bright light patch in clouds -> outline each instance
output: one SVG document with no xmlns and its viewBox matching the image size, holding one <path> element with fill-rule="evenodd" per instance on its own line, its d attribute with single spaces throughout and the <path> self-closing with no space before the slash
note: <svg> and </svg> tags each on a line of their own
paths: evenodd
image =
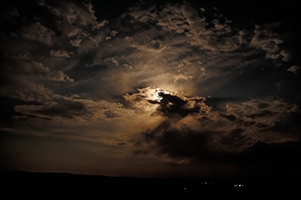
<svg viewBox="0 0 301 200">
<path fill-rule="evenodd" d="M 170 92 L 159 88 L 151 88 L 153 89 L 149 89 L 146 93 L 146 99 L 148 100 L 160 102 L 162 99 L 162 97 L 160 95 L 161 93 L 166 94 L 170 94 Z"/>
</svg>

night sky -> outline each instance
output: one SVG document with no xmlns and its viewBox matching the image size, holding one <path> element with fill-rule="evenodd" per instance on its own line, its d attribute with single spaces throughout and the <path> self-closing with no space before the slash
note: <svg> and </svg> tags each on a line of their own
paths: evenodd
<svg viewBox="0 0 301 200">
<path fill-rule="evenodd" d="M 95 175 L 147 177 L 204 177 L 208 178 L 267 177 L 300 177 L 301 133 L 301 62 L 300 58 L 301 44 L 299 15 L 301 6 L 298 0 L 262 1 L 149 1 L 145 0 L 118 2 L 120 1 L 35 0 L 17 1 L 1 1 L 0 36 L 0 164 L 2 169 L 36 172 L 60 172 Z"/>
</svg>

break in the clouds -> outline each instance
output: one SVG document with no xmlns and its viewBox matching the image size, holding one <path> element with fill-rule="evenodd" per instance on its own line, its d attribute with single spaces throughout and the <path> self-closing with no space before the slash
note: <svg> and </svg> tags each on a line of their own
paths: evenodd
<svg viewBox="0 0 301 200">
<path fill-rule="evenodd" d="M 64 171 L 95 174 L 150 176 L 164 174 L 169 165 L 176 163 L 180 166 L 193 166 L 203 170 L 218 164 L 233 175 L 231 164 L 237 169 L 242 166 L 259 169 L 263 165 L 284 160 L 289 163 L 299 150 L 296 146 L 300 139 L 298 119 L 300 115 L 300 67 L 296 47 L 291 39 L 295 32 L 286 28 L 287 21 L 278 18 L 274 21 L 256 19 L 242 22 L 239 14 L 231 14 L 222 6 L 212 6 L 208 2 L 198 3 L 186 1 L 175 3 L 166 1 L 159 3 L 144 1 L 129 3 L 128 8 L 107 18 L 101 3 L 84 1 L 45 1 L 12 2 L 1 18 L 1 79 L 0 88 L 1 110 L 3 121 L 0 128 L 5 148 L 9 149 L 2 157 L 3 168 L 39 171 Z M 70 151 L 79 152 L 72 144 L 78 143 L 83 153 L 69 157 L 67 164 L 59 151 L 64 149 L 63 141 L 71 147 Z M 255 158 L 259 151 L 268 158 L 266 163 Z M 21 159 L 24 149 L 28 149 L 29 162 Z M 279 160 L 274 160 L 281 149 L 292 156 L 281 155 Z M 57 148 L 44 151 L 43 144 L 48 146 L 54 143 Z M 153 170 L 147 167 L 152 164 L 156 166 Z M 41 159 L 45 153 L 50 159 Z"/>
</svg>

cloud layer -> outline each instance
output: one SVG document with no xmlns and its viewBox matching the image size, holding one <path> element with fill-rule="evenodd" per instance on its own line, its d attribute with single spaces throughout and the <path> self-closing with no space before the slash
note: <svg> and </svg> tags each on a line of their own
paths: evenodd
<svg viewBox="0 0 301 200">
<path fill-rule="evenodd" d="M 101 144 L 105 150 L 112 153 L 112 162 L 119 166 L 117 152 L 141 166 L 140 159 L 151 158 L 154 163 L 190 165 L 200 166 L 210 163 L 245 165 L 255 161 L 257 153 L 262 152 L 261 162 L 268 156 L 272 162 L 279 151 L 289 152 L 291 148 L 296 151 L 300 151 L 296 146 L 300 138 L 299 130 L 300 126 L 296 119 L 300 116 L 300 92 L 298 93 L 300 61 L 296 58 L 296 51 L 288 41 L 292 33 L 284 31 L 285 22 L 281 21 L 269 22 L 245 22 L 243 27 L 238 17 L 231 18 L 222 13 L 222 9 L 185 1 L 181 3 L 162 2 L 158 4 L 146 1 L 137 2 L 116 17 L 108 19 L 102 18 L 98 7 L 87 1 L 61 1 L 57 2 L 42 0 L 29 3 L 11 4 L 1 19 L 0 24 L 3 29 L 0 34 L 1 49 L 0 90 L 1 113 L 4 121 L 0 127 L 1 132 L 19 135 L 23 137 L 35 136 Z M 100 150 L 98 155 L 105 158 L 110 157 Z"/>
<path fill-rule="evenodd" d="M 205 162 L 209 161 L 219 162 L 222 156 L 231 156 L 243 154 L 253 148 L 258 144 L 275 144 L 298 141 L 300 135 L 293 131 L 293 128 L 284 123 L 292 113 L 295 113 L 298 109 L 296 105 L 289 105 L 278 100 L 270 101 L 254 99 L 249 101 L 237 103 L 226 103 L 222 110 L 216 111 L 211 107 L 207 105 L 205 98 L 192 98 L 184 99 L 175 95 L 160 93 L 161 98 L 160 102 L 152 101 L 148 103 L 160 104 L 152 115 L 164 117 L 162 121 L 159 125 L 141 132 L 139 137 L 137 137 L 134 143 L 136 153 L 148 153 L 153 152 L 161 156 L 169 158 L 168 161 L 179 162 L 193 162 Z M 133 104 L 142 104 L 139 101 L 131 99 Z M 234 162 L 231 158 L 228 162 Z M 238 158 L 235 162 L 240 162 Z M 214 157 L 215 154 L 220 156 Z"/>
</svg>

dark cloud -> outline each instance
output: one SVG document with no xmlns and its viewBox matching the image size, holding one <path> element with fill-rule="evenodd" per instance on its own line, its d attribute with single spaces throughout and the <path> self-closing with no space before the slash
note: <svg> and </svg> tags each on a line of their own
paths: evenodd
<svg viewBox="0 0 301 200">
<path fill-rule="evenodd" d="M 74 53 L 68 53 L 67 51 L 63 51 L 59 50 L 57 51 L 51 50 L 50 53 L 51 56 L 60 58 L 61 57 L 65 57 L 69 58 L 71 56 L 69 55 Z"/>
<path fill-rule="evenodd" d="M 279 47 L 283 42 L 277 34 L 272 31 L 268 29 L 270 27 L 265 28 L 259 27 L 261 26 L 256 26 L 255 29 L 255 34 L 252 39 L 251 42 L 251 46 L 253 46 L 256 48 L 260 48 L 266 52 L 266 57 L 272 59 L 276 59 L 283 55 L 283 59 L 287 59 L 288 55 L 286 54 L 280 54 L 280 47 Z"/>
<path fill-rule="evenodd" d="M 168 94 L 160 93 L 161 98 L 160 102 L 154 101 L 149 102 L 158 104 L 156 116 L 160 115 L 166 117 L 162 123 L 155 127 L 142 132 L 134 140 L 135 154 L 146 154 L 153 153 L 157 155 L 167 162 L 198 164 L 210 163 L 246 165 L 261 165 L 264 160 L 267 162 L 279 162 L 275 159 L 277 152 L 270 157 L 257 161 L 255 156 L 262 147 L 263 154 L 268 157 L 272 153 L 272 148 L 280 149 L 287 144 L 293 143 L 294 144 L 299 140 L 300 136 L 295 127 L 289 126 L 286 124 L 291 116 L 296 114 L 298 108 L 294 105 L 288 105 L 278 100 L 272 101 L 254 100 L 235 103 L 226 102 L 231 99 L 216 100 L 215 103 L 222 102 L 220 109 L 213 109 L 207 105 L 205 99 L 200 99 L 202 106 L 196 104 L 188 109 L 185 107 L 189 100 L 184 100 L 180 97 Z M 202 109 L 207 111 L 201 112 Z"/>
<path fill-rule="evenodd" d="M 14 116 L 22 116 L 23 114 L 15 110 L 15 106 L 20 105 L 41 105 L 41 103 L 36 101 L 26 101 L 19 99 L 12 98 L 4 96 L 0 96 L 0 101 L 1 123 L 2 126 L 10 126 L 13 121 Z"/>
<path fill-rule="evenodd" d="M 205 164 L 222 166 L 230 164 L 234 166 L 240 166 L 236 173 L 241 173 L 241 171 L 249 175 L 254 175 L 254 177 L 261 178 L 268 176 L 276 176 L 280 170 L 282 176 L 288 175 L 293 176 L 299 173 L 299 165 L 296 159 L 301 152 L 299 141 L 291 141 L 272 143 L 268 141 L 260 141 L 254 142 L 250 137 L 241 134 L 245 131 L 241 129 L 235 129 L 228 133 L 224 131 L 205 130 L 201 131 L 193 131 L 186 127 L 179 129 L 172 128 L 171 124 L 166 122 L 152 130 L 142 132 L 140 140 L 135 143 L 136 149 L 134 154 L 145 154 L 154 153 L 167 162 L 189 165 L 201 165 Z M 276 166 L 273 170 L 269 171 L 271 166 Z M 146 143 L 149 148 L 144 148 Z M 293 166 L 292 168 L 288 166 Z"/>
<path fill-rule="evenodd" d="M 19 105 L 15 108 L 18 112 L 27 114 L 39 115 L 53 117 L 57 116 L 65 118 L 71 118 L 84 115 L 88 112 L 84 104 L 81 103 L 68 100 L 61 99 L 57 101 L 49 104 L 48 104 L 33 106 L 25 106 Z"/>
<path fill-rule="evenodd" d="M 45 3 L 44 4 L 40 4 L 40 6 L 45 6 L 51 11 L 53 15 L 61 19 L 65 20 L 70 24 L 74 24 L 80 26 L 92 25 L 97 27 L 97 21 L 95 15 L 94 17 L 93 7 L 90 3 L 88 4 L 82 3 L 78 1 L 67 1 L 59 2 L 45 1 Z"/>
<path fill-rule="evenodd" d="M 145 143 L 149 144 L 150 148 L 145 150 L 148 152 L 154 152 L 159 155 L 165 155 L 170 158 L 174 159 L 174 162 L 183 162 L 187 161 L 189 162 L 193 159 L 197 159 L 203 157 L 204 160 L 206 160 L 208 153 L 206 149 L 208 148 L 208 140 L 213 132 L 209 131 L 205 131 L 201 133 L 197 133 L 190 130 L 184 127 L 180 130 L 175 129 L 171 126 L 170 122 L 166 121 L 158 126 L 153 130 L 146 131 L 141 133 L 142 139 L 134 144 L 139 147 Z M 140 153 L 140 151 L 136 149 L 136 153 Z M 143 148 L 141 152 L 143 152 Z"/>
<path fill-rule="evenodd" d="M 165 94 L 164 92 L 159 92 L 158 94 L 162 99 L 158 102 L 149 100 L 150 103 L 158 103 L 160 106 L 157 107 L 157 112 L 152 114 L 156 115 L 159 111 L 159 113 L 164 116 L 166 116 L 171 118 L 175 118 L 179 116 L 183 118 L 189 114 L 197 113 L 201 112 L 201 103 L 204 99 L 202 98 L 194 100 L 184 100 L 177 96 L 169 94 Z M 206 106 L 205 104 L 204 107 Z"/>
<path fill-rule="evenodd" d="M 118 116 L 113 112 L 109 110 L 105 111 L 104 113 L 107 118 L 114 118 Z"/>
<path fill-rule="evenodd" d="M 50 29 L 40 24 L 42 23 L 37 22 L 37 23 L 30 25 L 23 30 L 22 37 L 23 37 L 29 40 L 36 41 L 43 43 L 47 45 L 52 45 L 54 41 L 55 35 L 55 33 Z"/>
</svg>

